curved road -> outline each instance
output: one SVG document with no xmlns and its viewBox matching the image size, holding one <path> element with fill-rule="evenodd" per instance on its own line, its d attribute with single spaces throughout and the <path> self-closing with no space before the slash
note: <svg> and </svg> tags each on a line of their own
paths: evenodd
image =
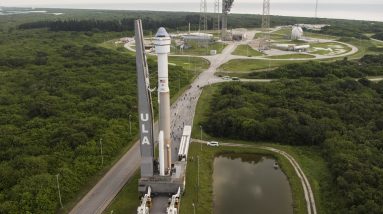
<svg viewBox="0 0 383 214">
<path fill-rule="evenodd" d="M 132 147 L 104 176 L 82 199 L 70 212 L 72 214 L 89 214 L 102 213 L 122 188 L 140 167 L 140 159 L 139 142 L 137 141 Z M 197 103 L 203 87 L 207 87 L 211 84 L 226 81 L 215 76 L 214 74 L 218 67 L 230 60 L 232 56 L 231 54 L 236 48 L 239 43 L 230 43 L 219 55 L 204 57 L 210 61 L 210 67 L 199 75 L 191 85 L 177 100 L 171 107 L 171 111 L 172 119 L 171 123 L 173 132 L 172 134 L 174 142 L 172 146 L 173 154 L 175 155 L 182 132 L 181 128 L 184 125 L 192 125 Z M 165 213 L 164 206 L 154 206 L 151 212 L 153 214 Z M 310 185 L 307 183 L 306 187 L 308 195 L 312 194 Z M 302 180 L 306 180 L 302 171 L 298 170 L 297 172 L 301 173 Z M 251 80 L 254 81 L 267 82 L 272 80 Z M 314 211 L 308 214 L 316 214 L 315 205 L 314 202 Z M 165 198 L 154 198 L 154 200 L 162 200 Z M 312 205 L 308 203 L 307 207 L 313 207 Z"/>
</svg>

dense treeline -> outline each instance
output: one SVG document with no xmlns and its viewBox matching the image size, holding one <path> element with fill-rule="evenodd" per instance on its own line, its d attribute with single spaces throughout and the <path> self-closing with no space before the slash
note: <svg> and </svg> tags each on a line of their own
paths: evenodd
<svg viewBox="0 0 383 214">
<path fill-rule="evenodd" d="M 373 36 L 373 38 L 380 40 L 382 40 L 383 42 L 383 32 L 379 33 L 378 33 Z"/>
<path fill-rule="evenodd" d="M 324 201 L 326 208 L 331 213 L 382 213 L 383 207 L 383 147 L 383 82 L 373 83 L 366 80 L 356 81 L 352 79 L 339 79 L 333 76 L 328 76 L 324 78 L 319 78 L 292 80 L 285 80 L 264 84 L 229 84 L 221 85 L 210 102 L 210 109 L 205 115 L 207 119 L 202 124 L 205 129 L 211 136 L 254 141 L 269 141 L 284 144 L 310 146 L 315 145 L 320 147 L 332 173 L 333 191 L 334 198 L 328 198 Z"/>
<path fill-rule="evenodd" d="M 113 32 L 134 31 L 134 18 L 125 18 L 121 20 L 98 20 L 94 19 L 90 20 L 80 20 L 72 19 L 68 20 L 46 21 L 42 21 L 26 23 L 19 25 L 19 29 L 47 28 L 53 31 L 94 31 Z M 175 29 L 179 26 L 184 25 L 185 22 L 190 21 L 197 18 L 196 16 L 187 16 L 184 21 L 180 20 L 172 19 L 168 19 L 161 21 L 150 18 L 143 18 L 143 28 L 147 31 L 156 31 L 159 27 L 164 26 L 171 29 Z"/>
<path fill-rule="evenodd" d="M 311 61 L 303 63 L 290 64 L 282 66 L 272 71 L 264 72 L 253 72 L 248 75 L 251 78 L 261 78 L 272 79 L 287 78 L 291 78 L 295 79 L 301 77 L 325 77 L 329 75 L 333 75 L 339 78 L 348 77 L 357 78 L 361 78 L 369 76 L 379 76 L 383 75 L 383 55 L 366 55 L 357 61 L 350 61 L 346 59 L 330 63 L 321 62 L 315 61 Z"/>
<path fill-rule="evenodd" d="M 383 23 L 381 22 L 358 21 L 354 20 L 348 20 L 326 19 L 322 19 L 318 22 L 329 25 L 321 29 L 319 32 L 320 33 L 328 35 L 332 35 L 342 37 L 353 37 L 359 39 L 368 39 L 370 38 L 364 34 L 369 33 L 375 34 L 383 32 Z M 317 33 L 319 31 L 312 31 L 310 32 L 315 32 Z M 305 29 L 307 30 L 305 31 L 310 31 L 310 30 Z"/>
<path fill-rule="evenodd" d="M 341 37 L 352 37 L 360 39 L 368 40 L 369 38 L 368 36 L 364 35 L 366 33 L 360 30 L 362 29 L 355 28 L 350 26 L 342 26 L 336 25 L 332 25 L 330 26 L 326 26 L 321 29 L 322 30 L 316 31 L 305 29 L 303 30 L 306 31 L 311 32 L 324 34 L 327 35 L 331 35 Z M 368 32 L 372 32 L 370 28 Z"/>
<path fill-rule="evenodd" d="M 99 47 L 95 44 L 103 41 L 105 34 L 96 34 L 90 37 L 83 33 L 62 33 L 64 32 L 30 31 L 15 32 L 10 35 L 0 35 L 1 44 L 0 63 L 0 203 L 0 213 L 55 213 L 59 205 L 55 175 L 59 174 L 60 186 L 64 204 L 73 199 L 89 180 L 112 161 L 137 135 L 137 114 L 135 56 Z M 172 95 L 178 90 L 178 82 L 182 88 L 190 81 L 182 67 L 172 65 L 169 69 Z M 152 84 L 156 84 L 156 63 L 149 59 L 149 65 L 152 72 Z M 104 165 L 101 165 L 100 146 L 99 141 L 102 137 L 103 143 Z M 132 133 L 129 132 L 129 115 L 132 115 Z"/>
<path fill-rule="evenodd" d="M 106 31 L 106 30 L 118 32 L 132 29 L 133 25 L 127 23 L 133 23 L 133 20 L 139 18 L 143 19 L 144 30 L 155 32 L 161 26 L 165 26 L 170 30 L 188 30 L 188 25 L 190 22 L 192 30 L 198 30 L 199 26 L 199 14 L 187 12 L 164 12 L 142 11 L 130 11 L 128 15 L 125 11 L 103 11 L 97 12 L 76 10 L 69 10 L 67 16 L 64 15 L 61 20 L 49 19 L 30 21 L 26 21 L 18 27 L 22 29 L 43 28 L 48 28 L 59 31 L 88 31 L 95 30 Z M 345 37 L 354 37 L 360 39 L 369 39 L 363 34 L 368 33 L 372 33 L 376 34 L 383 31 L 383 23 L 379 22 L 332 19 L 325 19 L 297 17 L 271 16 L 271 26 L 292 25 L 299 23 L 316 24 L 328 24 L 329 26 L 322 29 L 321 33 Z M 228 28 L 257 28 L 261 27 L 261 15 L 239 14 L 230 14 L 228 20 Z M 207 22 L 208 29 L 212 29 L 217 16 L 209 13 Z M 65 9 L 60 12 L 66 12 Z M 54 12 L 58 12 L 56 9 Z"/>
</svg>

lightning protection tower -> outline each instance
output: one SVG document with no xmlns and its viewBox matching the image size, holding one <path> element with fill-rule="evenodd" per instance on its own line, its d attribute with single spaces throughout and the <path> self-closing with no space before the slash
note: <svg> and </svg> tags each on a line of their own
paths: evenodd
<svg viewBox="0 0 383 214">
<path fill-rule="evenodd" d="M 214 20 L 214 25 L 213 29 L 218 31 L 218 35 L 219 34 L 220 28 L 220 0 L 215 0 L 214 5 L 214 12 L 216 20 L 215 22 Z"/>
<path fill-rule="evenodd" d="M 271 49 L 270 48 L 270 31 L 269 33 L 270 27 L 270 0 L 263 0 L 263 5 L 262 24 L 262 30 L 263 34 L 260 45 L 260 49 L 265 50 Z"/>
<path fill-rule="evenodd" d="M 200 7 L 200 14 L 199 27 L 199 31 L 205 33 L 206 33 L 207 29 L 207 0 L 201 0 Z"/>
<path fill-rule="evenodd" d="M 222 35 L 222 40 L 230 40 L 227 30 L 227 21 L 228 13 L 230 12 L 234 2 L 234 0 L 222 0 L 222 30 L 221 37 Z"/>
</svg>

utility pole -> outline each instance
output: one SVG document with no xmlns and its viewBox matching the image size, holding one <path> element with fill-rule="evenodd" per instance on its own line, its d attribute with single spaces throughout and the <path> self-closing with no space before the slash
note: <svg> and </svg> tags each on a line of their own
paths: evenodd
<svg viewBox="0 0 383 214">
<path fill-rule="evenodd" d="M 180 75 L 179 73 L 178 82 L 178 91 L 180 91 Z"/>
<path fill-rule="evenodd" d="M 201 0 L 200 5 L 200 12 L 199 29 L 199 33 L 201 30 L 205 33 L 206 33 L 207 27 L 207 0 Z"/>
<path fill-rule="evenodd" d="M 63 207 L 61 195 L 59 181 L 59 174 L 56 174 L 56 178 L 58 191 L 59 200 L 61 207 L 62 209 Z"/>
<path fill-rule="evenodd" d="M 200 148 L 202 152 L 202 127 L 200 124 L 200 141 L 201 139 Z"/>
<path fill-rule="evenodd" d="M 131 132 L 131 114 L 129 114 L 129 131 L 130 137 L 132 133 Z"/>
<path fill-rule="evenodd" d="M 102 139 L 101 137 L 99 143 L 100 141 L 100 147 L 101 161 L 101 166 L 103 166 L 103 161 L 104 163 L 103 158 L 103 148 Z"/>
<path fill-rule="evenodd" d="M 197 175 L 198 173 L 197 182 L 197 190 L 198 188 L 197 195 L 197 202 L 199 202 L 199 193 L 200 185 L 200 181 L 199 176 L 200 178 L 199 171 L 199 156 L 197 156 Z"/>
<path fill-rule="evenodd" d="M 199 185 L 200 187 L 199 183 L 200 185 L 199 176 L 199 156 L 197 156 L 197 175 L 198 173 L 197 181 L 198 191 L 199 189 Z"/>
<path fill-rule="evenodd" d="M 216 16 L 217 22 L 213 21 L 214 25 L 214 30 L 217 29 L 218 36 L 220 33 L 220 13 L 221 15 L 220 6 L 220 0 L 215 0 L 214 5 L 214 13 Z"/>
</svg>

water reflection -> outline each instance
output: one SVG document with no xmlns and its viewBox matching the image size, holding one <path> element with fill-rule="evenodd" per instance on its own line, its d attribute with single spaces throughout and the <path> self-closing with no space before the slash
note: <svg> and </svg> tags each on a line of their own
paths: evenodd
<svg viewBox="0 0 383 214">
<path fill-rule="evenodd" d="M 292 202 L 292 196 L 290 187 L 286 175 L 279 169 L 274 168 L 275 159 L 267 157 L 251 154 L 231 154 L 229 155 L 222 155 L 215 158 L 214 163 L 213 185 L 214 191 L 214 213 L 219 214 L 287 214 L 293 213 Z"/>
</svg>

